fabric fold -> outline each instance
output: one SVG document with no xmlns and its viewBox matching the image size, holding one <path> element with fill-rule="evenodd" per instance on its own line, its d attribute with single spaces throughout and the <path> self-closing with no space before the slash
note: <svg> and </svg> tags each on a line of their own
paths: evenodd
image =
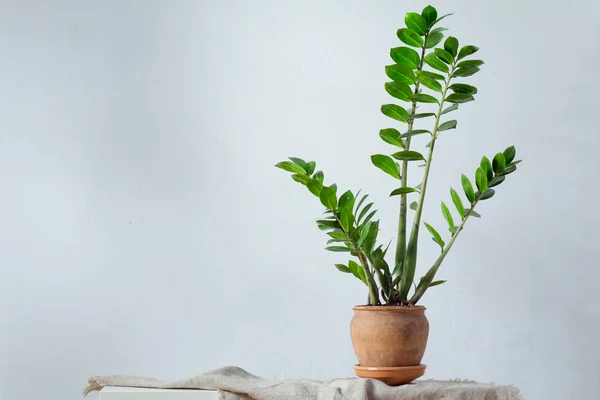
<svg viewBox="0 0 600 400">
<path fill-rule="evenodd" d="M 237 367 L 230 366 L 210 371 L 193 377 L 175 381 L 162 381 L 150 378 L 118 375 L 108 376 L 98 376 L 90 378 L 84 392 L 84 396 L 94 391 L 98 391 L 107 386 L 177 389 L 193 389 L 218 390 L 222 400 L 288 400 L 295 399 L 318 400 L 525 400 L 518 389 L 509 385 L 486 384 L 462 380 L 445 381 L 427 380 L 416 381 L 412 384 L 396 387 L 390 387 L 377 380 L 354 378 L 341 378 L 325 381 L 299 379 L 276 381 L 264 379 Z"/>
</svg>

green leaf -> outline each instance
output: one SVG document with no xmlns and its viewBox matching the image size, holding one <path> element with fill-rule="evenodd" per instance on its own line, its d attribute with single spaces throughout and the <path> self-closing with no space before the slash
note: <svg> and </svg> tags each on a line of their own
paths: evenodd
<svg viewBox="0 0 600 400">
<path fill-rule="evenodd" d="M 498 174 L 502 172 L 506 167 L 506 161 L 504 156 L 503 153 L 497 153 L 494 158 L 492 162 L 494 172 L 498 173 Z"/>
<path fill-rule="evenodd" d="M 492 180 L 494 176 L 492 165 L 489 159 L 485 156 L 483 156 L 480 164 L 481 168 L 485 171 L 487 180 L 488 182 Z"/>
<path fill-rule="evenodd" d="M 341 230 L 341 227 L 337 220 L 317 220 L 316 222 L 319 227 L 319 229 L 324 230 L 333 229 L 337 229 Z"/>
<path fill-rule="evenodd" d="M 289 159 L 308 173 L 307 170 L 307 162 L 300 158 L 294 157 L 289 157 Z"/>
<path fill-rule="evenodd" d="M 358 224 L 362 224 L 362 221 L 361 221 L 366 214 L 371 208 L 374 204 L 372 201 L 371 203 L 367 204 L 361 211 L 358 217 L 357 222 Z"/>
<path fill-rule="evenodd" d="M 408 111 L 401 107 L 397 105 L 393 104 L 386 104 L 381 107 L 381 112 L 385 115 L 391 118 L 401 122 L 406 122 L 408 117 Z"/>
<path fill-rule="evenodd" d="M 307 163 L 307 165 L 306 170 L 308 175 L 314 174 L 313 173 L 316 167 L 316 163 L 315 161 L 311 161 Z"/>
<path fill-rule="evenodd" d="M 518 164 L 522 162 L 522 160 L 517 160 L 515 161 L 510 162 L 512 163 L 507 164 L 507 166 L 517 165 Z"/>
<path fill-rule="evenodd" d="M 374 210 L 368 214 L 362 222 L 362 224 L 367 224 L 372 218 L 375 214 L 376 214 L 377 210 Z"/>
<path fill-rule="evenodd" d="M 382 249 L 382 245 L 379 245 L 377 249 L 372 253 L 372 257 L 377 260 L 377 261 L 382 260 L 384 261 L 385 255 L 386 255 L 390 245 L 391 245 L 392 240 L 391 239 L 385 249 Z M 380 265 L 376 267 L 382 269 L 380 268 L 384 267 L 389 270 L 389 266 L 385 265 L 385 266 Z"/>
<path fill-rule="evenodd" d="M 473 75 L 481 70 L 477 67 L 464 67 L 462 68 L 456 69 L 453 74 L 453 77 L 467 77 Z"/>
<path fill-rule="evenodd" d="M 390 56 L 395 63 L 399 64 L 403 64 L 414 70 L 417 69 L 420 64 L 420 57 L 418 53 L 413 49 L 406 47 L 398 47 L 390 49 Z"/>
<path fill-rule="evenodd" d="M 428 35 L 426 45 L 427 50 L 428 49 L 433 48 L 442 41 L 442 40 L 444 36 L 440 31 L 435 32 L 433 31 Z"/>
<path fill-rule="evenodd" d="M 478 91 L 476 87 L 467 84 L 457 83 L 450 86 L 449 89 L 457 93 L 461 93 L 468 94 L 472 95 L 477 94 Z"/>
<path fill-rule="evenodd" d="M 319 197 L 323 187 L 322 182 L 316 179 L 311 179 L 306 185 L 309 191 L 316 196 Z"/>
<path fill-rule="evenodd" d="M 475 201 L 475 195 L 473 187 L 468 177 L 463 174 L 462 173 L 461 181 L 464 192 L 467 198 L 471 204 Z"/>
<path fill-rule="evenodd" d="M 442 92 L 442 88 L 441 84 L 434 79 L 431 78 L 426 76 L 420 75 L 415 79 L 426 87 L 430 89 L 438 92 Z"/>
<path fill-rule="evenodd" d="M 446 40 L 444 44 L 444 48 L 447 52 L 451 54 L 453 58 L 457 56 L 459 44 L 458 40 L 454 37 L 450 36 Z"/>
<path fill-rule="evenodd" d="M 368 194 L 364 194 L 356 207 L 356 214 L 359 211 L 362 205 L 368 197 Z M 359 190 L 356 197 L 358 197 L 358 195 L 360 192 Z"/>
<path fill-rule="evenodd" d="M 380 138 L 384 141 L 395 146 L 402 148 L 404 148 L 404 144 L 402 142 L 400 138 L 400 132 L 397 130 L 393 128 L 388 128 L 384 129 L 381 129 L 379 133 Z"/>
<path fill-rule="evenodd" d="M 426 94 L 414 94 L 409 97 L 410 100 L 423 103 L 439 103 L 437 99 L 434 97 L 430 95 Z"/>
<path fill-rule="evenodd" d="M 418 206 L 418 203 L 415 201 L 413 201 L 409 206 L 410 209 L 412 210 L 416 210 Z"/>
<path fill-rule="evenodd" d="M 280 162 L 277 164 L 275 166 L 286 171 L 291 172 L 297 174 L 306 174 L 306 172 L 303 168 L 296 164 L 292 162 L 288 161 L 282 161 L 284 162 Z"/>
<path fill-rule="evenodd" d="M 434 281 L 429 284 L 429 288 L 432 287 L 440 285 L 448 281 L 444 280 L 437 280 L 439 281 Z"/>
<path fill-rule="evenodd" d="M 453 93 L 446 97 L 445 101 L 452 103 L 456 103 L 460 104 L 469 102 L 475 100 L 473 96 L 469 94 L 463 93 Z"/>
<path fill-rule="evenodd" d="M 382 253 L 381 258 L 384 259 L 386 255 L 392 240 L 391 239 L 389 243 L 388 241 L 388 244 L 385 249 L 384 249 Z M 381 246 L 380 247 L 381 249 Z"/>
<path fill-rule="evenodd" d="M 393 276 L 396 277 L 400 277 L 402 273 L 402 271 L 403 261 L 401 261 L 396 264 L 392 273 Z M 396 284 L 398 283 L 394 283 L 394 285 Z"/>
<path fill-rule="evenodd" d="M 437 70 L 448 73 L 449 69 L 447 65 L 442 62 L 435 54 L 430 54 L 424 57 L 425 64 L 426 63 L 431 67 Z"/>
<path fill-rule="evenodd" d="M 408 28 L 422 36 L 428 31 L 428 24 L 425 18 L 419 14 L 412 12 L 408 12 L 405 17 L 405 23 Z"/>
<path fill-rule="evenodd" d="M 450 233 L 454 233 L 455 229 L 455 227 L 452 215 L 451 215 L 450 211 L 443 201 L 441 203 L 441 207 L 442 213 L 449 226 Z"/>
<path fill-rule="evenodd" d="M 421 70 L 417 70 L 416 73 L 417 77 L 422 76 L 423 76 L 437 80 L 445 81 L 445 77 L 439 74 L 429 71 Z"/>
<path fill-rule="evenodd" d="M 515 171 L 518 168 L 514 165 L 509 165 L 511 166 L 507 166 L 502 172 L 501 175 L 504 176 L 509 174 Z"/>
<path fill-rule="evenodd" d="M 470 209 L 466 209 L 465 212 L 469 214 L 469 215 L 474 217 L 477 218 L 481 218 L 481 215 L 479 214 L 475 211 Z"/>
<path fill-rule="evenodd" d="M 348 190 L 341 195 L 339 199 L 338 205 L 338 209 L 341 213 L 344 210 L 352 210 L 354 205 L 355 199 L 353 193 L 349 190 Z"/>
<path fill-rule="evenodd" d="M 457 127 L 457 121 L 455 120 L 450 120 L 445 122 L 440 125 L 439 126 L 437 130 L 438 132 L 447 130 L 454 129 Z"/>
<path fill-rule="evenodd" d="M 440 59 L 447 64 L 452 64 L 454 61 L 454 57 L 447 51 L 443 49 L 439 48 L 435 48 L 434 51 L 435 55 Z"/>
<path fill-rule="evenodd" d="M 397 159 L 403 161 L 425 161 L 425 160 L 424 156 L 420 153 L 415 151 L 402 151 L 395 153 L 391 156 Z"/>
<path fill-rule="evenodd" d="M 423 38 L 419 34 L 412 30 L 407 28 L 402 28 L 397 31 L 397 35 L 400 40 L 404 43 L 412 47 L 420 48 L 424 45 Z"/>
<path fill-rule="evenodd" d="M 461 199 L 457 192 L 452 188 L 450 190 L 452 200 L 461 218 L 464 218 L 465 212 L 465 210 Z"/>
<path fill-rule="evenodd" d="M 365 272 L 363 268 L 360 268 L 358 271 L 358 278 L 364 283 L 368 286 L 368 281 Z"/>
<path fill-rule="evenodd" d="M 351 209 L 345 209 L 340 212 L 340 222 L 345 232 L 351 232 L 353 227 L 354 221 L 354 217 L 352 213 Z"/>
<path fill-rule="evenodd" d="M 311 179 L 309 176 L 301 174 L 294 174 L 293 176 L 292 174 L 292 179 L 297 182 L 302 183 L 300 184 L 306 185 Z"/>
<path fill-rule="evenodd" d="M 362 281 L 366 285 L 368 285 L 368 283 L 363 267 L 361 266 L 357 263 L 351 260 L 350 260 L 348 264 L 350 271 L 354 276 Z"/>
<path fill-rule="evenodd" d="M 449 14 L 444 15 L 435 20 L 431 25 L 432 26 L 433 26 L 443 19 L 449 16 L 453 15 L 453 13 L 449 13 Z"/>
<path fill-rule="evenodd" d="M 483 193 L 480 198 L 480 200 L 486 200 L 494 196 L 495 192 L 495 190 L 493 189 L 486 189 Z"/>
<path fill-rule="evenodd" d="M 514 146 L 509 146 L 503 153 L 504 157 L 507 165 L 511 163 L 514 159 L 516 155 L 516 150 Z"/>
<path fill-rule="evenodd" d="M 343 246 L 329 246 L 325 248 L 325 250 L 333 252 L 348 252 L 352 251 L 347 247 Z"/>
<path fill-rule="evenodd" d="M 322 204 L 329 210 L 336 210 L 337 206 L 336 190 L 330 186 L 331 187 L 324 187 L 321 189 L 319 197 Z"/>
<path fill-rule="evenodd" d="M 378 278 L 381 288 L 381 290 L 385 295 L 387 297 L 391 296 L 391 285 L 392 281 L 388 266 L 386 260 L 380 259 L 382 260 L 375 260 L 373 266 L 375 268 L 375 272 Z"/>
<path fill-rule="evenodd" d="M 440 115 L 444 115 L 444 114 L 457 110 L 459 108 L 458 104 L 455 103 L 445 109 L 444 109 Z"/>
<path fill-rule="evenodd" d="M 397 179 L 400 179 L 399 165 L 390 157 L 386 155 L 376 154 L 371 156 L 371 160 L 374 165 L 386 173 Z"/>
<path fill-rule="evenodd" d="M 345 233 L 340 231 L 331 231 L 333 232 L 328 232 L 327 235 L 339 241 L 342 241 L 347 240 L 347 237 Z"/>
<path fill-rule="evenodd" d="M 458 68 L 469 67 L 478 67 L 484 64 L 485 63 L 481 60 L 466 60 L 458 63 L 457 66 Z"/>
<path fill-rule="evenodd" d="M 458 58 L 459 60 L 472 54 L 478 51 L 480 49 L 477 47 L 472 45 L 468 45 L 463 47 L 462 47 L 460 51 L 459 50 Z"/>
<path fill-rule="evenodd" d="M 401 187 L 394 190 L 390 193 L 390 197 L 398 195 L 401 195 L 410 193 L 417 192 L 417 190 L 411 187 Z"/>
<path fill-rule="evenodd" d="M 437 115 L 434 113 L 419 113 L 417 114 L 410 114 L 408 117 L 408 119 L 418 119 L 430 117 Z"/>
<path fill-rule="evenodd" d="M 476 169 L 476 185 L 479 191 L 481 192 L 485 192 L 487 188 L 488 184 L 487 175 L 485 171 L 480 167 Z"/>
<path fill-rule="evenodd" d="M 429 224 L 425 222 L 424 223 L 424 224 L 428 230 L 433 236 L 434 241 L 440 246 L 443 251 L 445 244 L 441 237 L 441 235 Z"/>
<path fill-rule="evenodd" d="M 428 133 L 431 134 L 431 132 L 427 130 L 410 130 L 412 131 L 407 131 L 407 132 L 401 135 L 401 138 L 411 137 L 416 135 Z"/>
<path fill-rule="evenodd" d="M 324 179 L 324 175 L 322 171 L 317 171 L 314 175 L 314 177 L 313 178 L 319 182 L 322 183 Z"/>
<path fill-rule="evenodd" d="M 370 225 L 369 226 L 368 233 L 363 243 L 363 246 L 367 253 L 371 253 L 375 244 L 377 236 L 379 229 L 379 222 L 377 221 L 373 221 L 368 224 Z"/>
<path fill-rule="evenodd" d="M 392 96 L 400 100 L 408 102 L 410 101 L 409 96 L 411 96 L 412 92 L 409 87 L 405 82 L 397 81 L 392 82 L 386 82 L 384 85 L 385 90 Z M 406 89 L 408 87 L 408 95 L 405 89 Z"/>
<path fill-rule="evenodd" d="M 423 10 L 421 14 L 430 28 L 437 18 L 437 10 L 433 7 L 429 5 L 423 9 Z"/>
<path fill-rule="evenodd" d="M 350 268 L 343 264 L 335 264 L 335 267 L 340 271 L 346 273 L 351 273 Z"/>
<path fill-rule="evenodd" d="M 490 182 L 488 186 L 488 188 L 491 188 L 496 186 L 500 184 L 505 180 L 505 176 L 501 175 L 494 177 Z"/>
<path fill-rule="evenodd" d="M 410 85 L 414 84 L 415 80 L 415 75 L 412 69 L 406 65 L 400 64 L 393 64 L 385 66 L 386 75 L 394 81 L 400 81 Z"/>
</svg>

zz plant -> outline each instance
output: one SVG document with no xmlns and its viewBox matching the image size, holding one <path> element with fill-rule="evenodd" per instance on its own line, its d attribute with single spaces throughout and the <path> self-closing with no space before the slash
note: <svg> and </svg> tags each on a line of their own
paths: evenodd
<svg viewBox="0 0 600 400">
<path fill-rule="evenodd" d="M 275 166 L 292 173 L 292 179 L 306 187 L 327 208 L 324 217 L 317 221 L 317 226 L 329 236 L 327 251 L 349 253 L 352 258 L 345 264 L 336 264 L 337 270 L 354 275 L 369 288 L 369 305 L 399 305 L 410 306 L 418 303 L 427 289 L 445 282 L 435 279 L 436 273 L 470 217 L 481 217 L 474 209 L 482 201 L 492 198 L 495 193 L 495 187 L 503 183 L 507 175 L 515 171 L 520 160 L 515 162 L 515 148 L 512 146 L 490 158 L 483 156 L 474 174 L 475 187 L 470 179 L 463 173 L 461 181 L 464 200 L 455 188 L 450 188 L 450 198 L 455 209 L 453 213 L 445 202 L 441 201 L 441 211 L 448 225 L 450 237 L 446 242 L 437 229 L 422 220 L 423 208 L 437 139 L 457 127 L 457 120 L 448 118 L 461 104 L 473 101 L 478 89 L 463 82 L 464 78 L 470 77 L 480 71 L 483 61 L 471 58 L 479 49 L 472 45 L 460 46 L 457 38 L 449 36 L 443 41 L 445 29 L 437 25 L 451 13 L 438 18 L 436 8 L 428 6 L 420 13 L 406 13 L 405 26 L 397 31 L 398 39 L 406 45 L 390 49 L 390 56 L 394 63 L 385 67 L 386 76 L 391 80 L 383 85 L 388 94 L 405 105 L 387 104 L 381 106 L 381 112 L 400 126 L 381 129 L 378 136 L 394 148 L 391 155 L 377 154 L 371 156 L 372 163 L 395 180 L 399 186 L 389 196 L 399 196 L 399 212 L 398 231 L 394 260 L 391 265 L 385 260 L 389 248 L 377 244 L 379 221 L 374 218 L 373 203 L 367 201 L 368 195 L 346 191 L 338 196 L 337 184 L 325 185 L 323 171 L 316 171 L 316 162 L 293 157 Z M 417 261 L 418 241 L 422 223 L 440 248 L 439 256 L 418 283 L 414 283 Z M 423 163 L 421 182 L 415 186 L 408 186 L 409 167 L 416 163 Z M 413 137 L 426 137 L 426 155 L 413 149 Z M 410 232 L 408 228 L 408 208 L 414 212 Z M 425 112 L 418 110 L 420 104 L 432 109 Z M 413 196 L 417 199 L 408 204 L 408 196 Z"/>
</svg>

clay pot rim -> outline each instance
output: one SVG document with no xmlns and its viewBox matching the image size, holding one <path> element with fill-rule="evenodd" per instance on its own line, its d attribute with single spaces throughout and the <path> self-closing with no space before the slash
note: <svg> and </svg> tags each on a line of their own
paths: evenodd
<svg viewBox="0 0 600 400">
<path fill-rule="evenodd" d="M 385 312 L 400 313 L 423 312 L 426 310 L 426 307 L 421 305 L 413 306 L 397 306 L 399 305 L 381 306 L 360 305 L 352 307 L 355 312 Z"/>
</svg>

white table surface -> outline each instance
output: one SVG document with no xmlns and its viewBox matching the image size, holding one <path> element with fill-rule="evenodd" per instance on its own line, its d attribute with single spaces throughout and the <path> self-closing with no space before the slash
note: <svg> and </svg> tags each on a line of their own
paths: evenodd
<svg viewBox="0 0 600 400">
<path fill-rule="evenodd" d="M 203 390 L 168 389 L 130 388 L 132 387 L 105 387 L 100 391 L 99 400 L 217 400 L 218 396 L 217 391 Z"/>
</svg>

